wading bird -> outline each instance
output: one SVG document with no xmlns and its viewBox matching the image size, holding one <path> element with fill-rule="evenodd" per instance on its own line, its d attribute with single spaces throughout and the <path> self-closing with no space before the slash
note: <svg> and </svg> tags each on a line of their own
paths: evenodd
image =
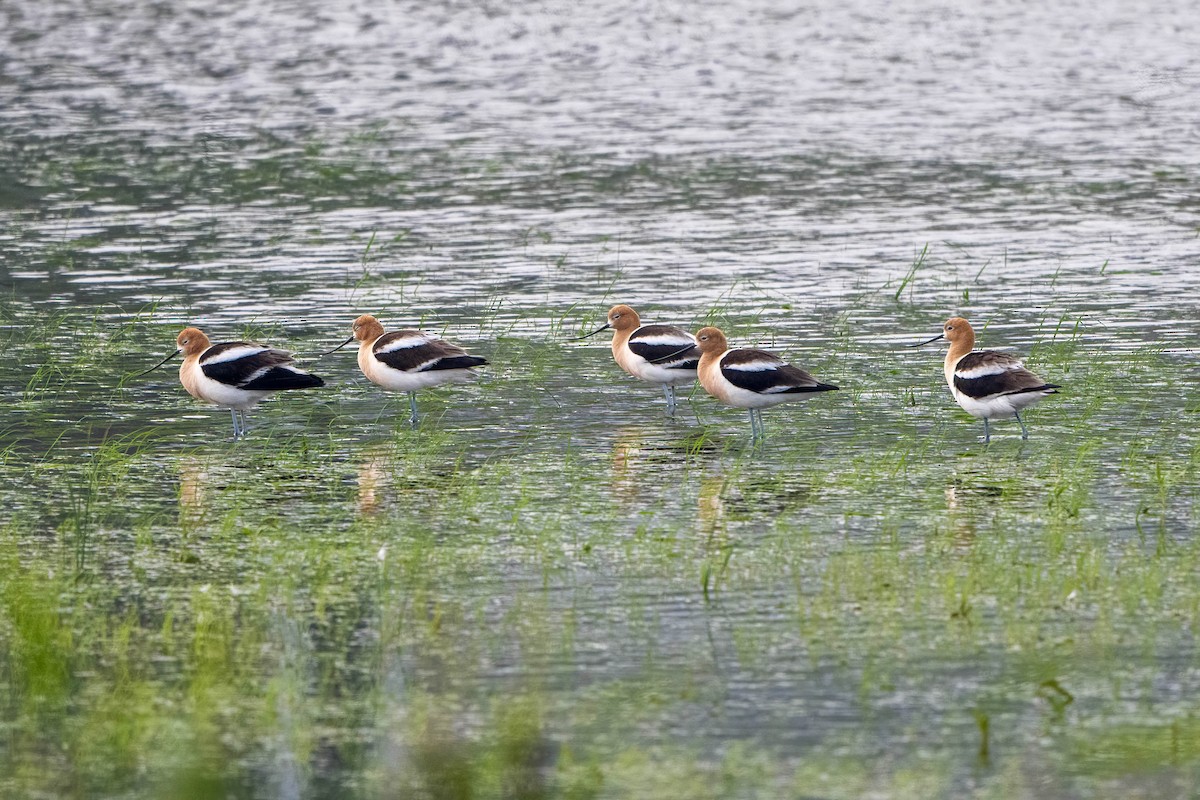
<svg viewBox="0 0 1200 800">
<path fill-rule="evenodd" d="M 234 440 L 244 437 L 247 429 L 247 412 L 262 399 L 277 391 L 319 387 L 325 385 L 323 380 L 296 367 L 290 353 L 252 342 L 229 342 L 212 345 L 208 337 L 198 328 L 188 327 L 177 336 L 177 350 L 150 369 L 138 374 L 143 375 L 165 364 L 180 353 L 185 355 L 179 371 L 180 380 L 184 388 L 195 398 L 230 410 L 233 422 Z"/>
<path fill-rule="evenodd" d="M 1060 386 L 1046 382 L 1025 368 L 1020 360 L 1011 354 L 994 351 L 973 351 L 976 333 L 965 318 L 955 317 L 946 321 L 939 335 L 911 347 L 923 346 L 943 338 L 951 343 L 944 364 L 945 378 L 955 400 L 969 414 L 984 421 L 985 443 L 990 443 L 989 420 L 1015 417 L 1022 427 L 1022 439 L 1028 439 L 1028 432 L 1019 412 L 1056 392 Z"/>
<path fill-rule="evenodd" d="M 418 421 L 416 391 L 448 383 L 462 383 L 476 378 L 473 367 L 486 365 L 488 361 L 484 358 L 470 355 L 463 349 L 418 330 L 400 330 L 387 333 L 381 323 L 372 315 L 361 315 L 352 322 L 352 336 L 324 356 L 341 349 L 355 340 L 359 340 L 358 362 L 360 369 L 367 378 L 387 391 L 408 392 L 411 410 L 410 424 L 415 427 Z"/>
<path fill-rule="evenodd" d="M 698 369 L 700 383 L 709 394 L 723 403 L 738 408 L 748 409 L 752 428 L 752 442 L 764 437 L 761 409 L 787 402 L 805 399 L 817 392 L 837 390 L 837 386 L 820 382 L 806 372 L 787 363 L 772 353 L 757 349 L 729 349 L 726 337 L 720 329 L 706 326 L 697 332 L 696 339 L 702 354 Z"/>
<path fill-rule="evenodd" d="M 609 329 L 615 330 L 611 345 L 614 360 L 625 372 L 645 382 L 661 385 L 666 399 L 668 415 L 673 415 L 677 404 L 675 390 L 676 385 L 691 383 L 696 380 L 700 354 L 693 336 L 679 327 L 657 324 L 642 324 L 636 311 L 627 305 L 616 305 L 608 311 L 606 325 L 578 339 L 588 338 Z"/>
</svg>

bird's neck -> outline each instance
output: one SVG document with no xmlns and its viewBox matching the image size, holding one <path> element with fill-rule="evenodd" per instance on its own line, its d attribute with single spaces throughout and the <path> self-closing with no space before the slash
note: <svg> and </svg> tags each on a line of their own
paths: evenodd
<svg viewBox="0 0 1200 800">
<path fill-rule="evenodd" d="M 629 329 L 614 329 L 614 333 L 612 341 L 612 348 L 615 353 L 626 345 L 634 329 Z"/>
<path fill-rule="evenodd" d="M 960 359 L 972 351 L 974 346 L 975 341 L 973 336 L 968 336 L 952 343 L 946 355 L 945 361 L 947 369 L 951 369 Z"/>
<path fill-rule="evenodd" d="M 963 357 L 972 351 L 974 343 L 974 336 L 952 343 L 945 357 L 944 372 L 947 384 L 953 388 L 954 384 L 954 375 L 957 364 Z"/>
</svg>

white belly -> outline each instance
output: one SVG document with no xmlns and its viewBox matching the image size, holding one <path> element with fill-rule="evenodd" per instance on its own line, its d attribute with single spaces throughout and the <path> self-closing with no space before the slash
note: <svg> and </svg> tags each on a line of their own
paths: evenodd
<svg viewBox="0 0 1200 800">
<path fill-rule="evenodd" d="M 614 348 L 614 359 L 621 368 L 634 377 L 649 383 L 677 385 L 694 382 L 697 378 L 697 370 L 675 369 L 669 369 L 650 362 L 634 353 L 628 348 L 627 343 L 623 343 L 619 348 Z"/>
<path fill-rule="evenodd" d="M 1017 394 L 1000 395 L 980 400 L 971 398 L 956 390 L 952 390 L 955 401 L 968 413 L 976 418 L 987 419 L 999 419 L 1012 417 L 1026 408 L 1042 400 L 1047 395 L 1043 392 L 1025 392 Z"/>
<path fill-rule="evenodd" d="M 226 408 L 248 410 L 271 393 L 259 390 L 250 391 L 230 386 L 207 377 L 196 362 L 185 362 L 180 371 L 181 382 L 186 390 L 194 397 L 200 400 Z"/>
</svg>

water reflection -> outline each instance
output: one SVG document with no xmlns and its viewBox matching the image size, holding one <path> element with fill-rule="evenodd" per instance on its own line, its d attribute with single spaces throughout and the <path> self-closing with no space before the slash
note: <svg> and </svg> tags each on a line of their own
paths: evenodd
<svg viewBox="0 0 1200 800">
<path fill-rule="evenodd" d="M 959 547 L 968 548 L 975 542 L 977 525 L 991 515 L 998 501 L 1005 493 L 1001 486 L 983 482 L 992 477 L 985 473 L 969 471 L 955 475 L 951 481 L 946 484 L 944 492 L 950 537 Z"/>
<path fill-rule="evenodd" d="M 624 500 L 635 501 L 646 488 L 642 484 L 646 475 L 647 449 L 646 440 L 657 433 L 648 427 L 640 426 L 627 426 L 616 430 L 611 449 L 609 463 L 610 487 L 613 497 Z"/>
<path fill-rule="evenodd" d="M 957 546 L 967 550 L 976 538 L 976 528 L 973 514 L 967 513 L 960 509 L 960 495 L 961 487 L 955 482 L 950 482 L 945 488 L 946 506 L 950 537 Z"/>
<path fill-rule="evenodd" d="M 615 496 L 632 499 L 642 494 L 659 494 L 663 491 L 662 481 L 666 480 L 682 487 L 686 471 L 706 461 L 707 457 L 718 454 L 720 448 L 707 437 L 705 430 L 691 421 L 672 419 L 657 423 L 622 424 L 613 429 L 598 425 L 595 432 L 602 430 L 611 437 L 609 446 L 609 469 L 610 487 Z M 673 477 L 664 478 L 667 472 Z"/>
<path fill-rule="evenodd" d="M 393 447 L 386 445 L 378 445 L 365 448 L 358 465 L 356 480 L 357 484 L 357 502 L 359 514 L 363 516 L 370 516 L 378 513 L 386 506 L 386 490 L 392 486 L 392 475 L 396 454 Z"/>
<path fill-rule="evenodd" d="M 708 540 L 723 537 L 726 532 L 726 516 L 727 512 L 725 498 L 728 482 L 724 473 L 701 477 L 697 506 L 697 515 L 700 533 Z"/>
<path fill-rule="evenodd" d="M 206 499 L 210 482 L 208 463 L 194 456 L 182 456 L 178 463 L 178 499 L 180 522 L 182 526 L 188 527 L 197 525 L 203 522 L 206 516 Z"/>
</svg>

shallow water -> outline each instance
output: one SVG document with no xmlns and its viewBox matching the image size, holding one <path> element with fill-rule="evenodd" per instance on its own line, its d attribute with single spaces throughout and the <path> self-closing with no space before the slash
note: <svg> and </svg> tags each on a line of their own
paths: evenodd
<svg viewBox="0 0 1200 800">
<path fill-rule="evenodd" d="M 262 4 L 14 2 L 0 8 L 0 267 L 3 286 L 3 499 L 9 518 L 0 541 L 0 793 L 16 796 L 689 797 L 1184 796 L 1198 786 L 1196 525 L 1195 328 L 1200 295 L 1198 194 L 1200 32 L 1174 3 L 1061 3 L 1053 9 L 853 3 L 785 11 L 770 2 L 592 6 Z M 843 391 L 766 413 L 768 445 L 748 452 L 746 418 L 694 392 L 676 421 L 662 419 L 660 396 L 619 373 L 602 340 L 567 341 L 595 328 L 612 302 L 629 302 L 654 321 L 722 325 L 735 343 L 774 347 Z M 183 324 L 289 347 L 330 386 L 262 404 L 247 442 L 228 443 L 228 414 L 194 404 L 169 370 L 130 379 L 167 353 Z M 1015 350 L 1064 391 L 1029 414 L 1030 441 L 998 423 L 990 449 L 945 392 L 938 348 L 908 349 L 954 312 L 973 319 L 984 346 Z M 424 426 L 409 432 L 404 402 L 374 392 L 347 351 L 318 359 L 362 312 L 441 333 L 492 360 L 478 383 L 423 395 Z"/>
</svg>

